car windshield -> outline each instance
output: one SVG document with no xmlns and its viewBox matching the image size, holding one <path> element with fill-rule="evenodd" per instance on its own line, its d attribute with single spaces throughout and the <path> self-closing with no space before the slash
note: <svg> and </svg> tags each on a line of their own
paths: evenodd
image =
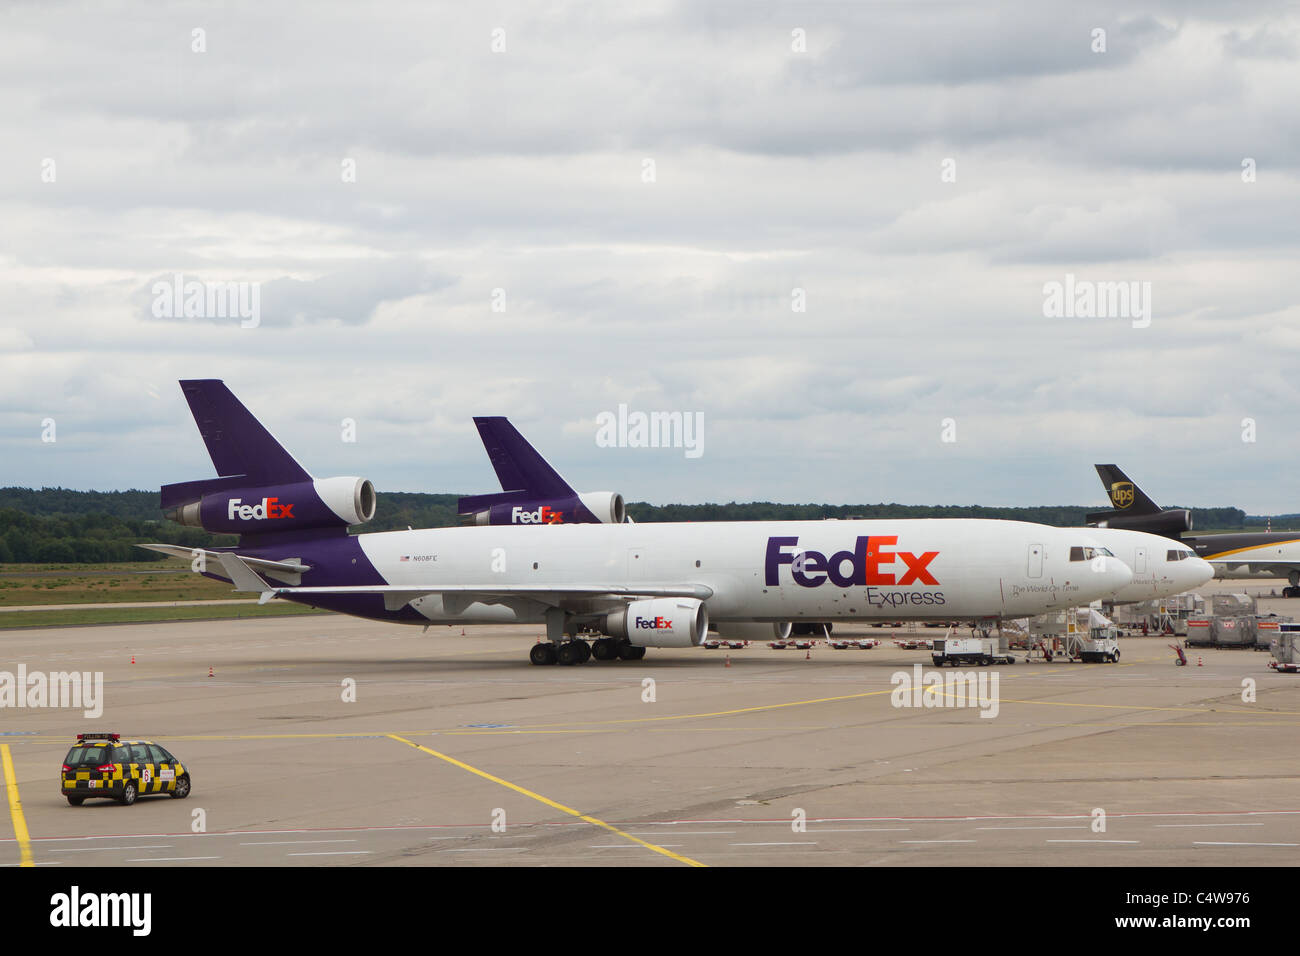
<svg viewBox="0 0 1300 956">
<path fill-rule="evenodd" d="M 96 745 L 81 745 L 73 746 L 65 759 L 64 763 L 71 767 L 86 766 L 99 766 L 109 762 L 110 748 L 106 745 L 98 744 Z"/>
</svg>

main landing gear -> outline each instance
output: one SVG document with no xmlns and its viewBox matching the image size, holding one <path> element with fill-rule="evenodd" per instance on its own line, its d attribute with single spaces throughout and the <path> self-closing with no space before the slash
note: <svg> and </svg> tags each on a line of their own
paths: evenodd
<svg viewBox="0 0 1300 956">
<path fill-rule="evenodd" d="M 557 643 L 541 640 L 530 649 L 530 662 L 535 665 L 559 664 L 564 665 L 582 664 L 593 658 L 599 661 L 626 660 L 639 660 L 645 657 L 646 647 L 632 645 L 625 641 L 611 638 L 601 638 L 590 644 L 584 639 L 573 639 Z"/>
<path fill-rule="evenodd" d="M 565 639 L 567 619 L 565 612 L 559 608 L 550 608 L 545 612 L 546 639 L 535 644 L 530 651 L 530 662 L 534 665 L 562 664 L 567 666 L 586 663 L 592 658 L 603 661 L 619 660 L 639 660 L 645 656 L 645 647 L 633 645 L 624 639 L 600 638 L 593 645 L 580 638 Z"/>
</svg>

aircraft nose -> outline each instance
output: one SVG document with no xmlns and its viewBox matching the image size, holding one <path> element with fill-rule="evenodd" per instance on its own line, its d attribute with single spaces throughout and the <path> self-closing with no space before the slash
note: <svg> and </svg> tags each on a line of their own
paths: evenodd
<svg viewBox="0 0 1300 956">
<path fill-rule="evenodd" d="M 1103 558 L 1099 569 L 1094 562 L 1094 572 L 1100 576 L 1101 589 L 1111 594 L 1128 586 L 1133 580 L 1133 574 L 1129 566 L 1119 559 L 1112 556 L 1107 556 Z"/>
<path fill-rule="evenodd" d="M 1185 590 L 1189 590 L 1200 586 L 1213 579 L 1215 572 L 1214 566 L 1199 557 L 1192 557 L 1178 563 L 1186 566 L 1185 570 L 1181 568 L 1186 577 Z"/>
</svg>

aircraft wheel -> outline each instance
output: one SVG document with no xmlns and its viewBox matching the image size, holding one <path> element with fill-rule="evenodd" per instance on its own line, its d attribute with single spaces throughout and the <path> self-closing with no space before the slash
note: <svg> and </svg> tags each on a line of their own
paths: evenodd
<svg viewBox="0 0 1300 956">
<path fill-rule="evenodd" d="M 570 666 L 580 662 L 580 652 L 573 642 L 566 642 L 559 645 L 556 651 L 556 662 L 562 665 Z"/>
<path fill-rule="evenodd" d="M 645 654 L 645 648 L 625 642 L 620 642 L 618 649 L 618 655 L 621 660 L 638 660 L 643 658 Z"/>
<path fill-rule="evenodd" d="M 606 661 L 616 659 L 618 655 L 616 649 L 611 641 L 605 637 L 596 641 L 592 647 L 592 656 L 599 661 Z"/>
<path fill-rule="evenodd" d="M 593 651 L 590 645 L 584 640 L 576 640 L 569 642 L 573 645 L 578 656 L 576 662 L 580 664 L 588 662 L 593 657 Z"/>
<path fill-rule="evenodd" d="M 547 665 L 556 663 L 556 651 L 553 644 L 546 642 L 540 642 L 533 645 L 530 651 L 530 662 L 534 665 Z"/>
</svg>

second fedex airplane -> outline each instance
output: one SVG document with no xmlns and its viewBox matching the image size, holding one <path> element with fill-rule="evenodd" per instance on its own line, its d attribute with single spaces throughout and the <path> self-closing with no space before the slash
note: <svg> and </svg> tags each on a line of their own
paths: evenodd
<svg viewBox="0 0 1300 956">
<path fill-rule="evenodd" d="M 372 619 L 417 624 L 545 624 L 547 640 L 531 649 L 531 662 L 575 664 L 590 659 L 638 659 L 648 647 L 685 647 L 703 644 L 710 620 L 747 622 L 903 620 L 943 617 L 988 621 L 1024 617 L 1088 603 L 1112 594 L 1132 580 L 1131 570 L 1084 529 L 1062 529 L 1022 522 L 980 519 L 944 519 L 486 526 L 349 534 L 348 527 L 371 520 L 377 501 L 372 483 L 362 478 L 315 478 L 303 468 L 217 379 L 180 383 L 219 477 L 163 486 L 161 507 L 172 519 L 213 532 L 239 534 L 238 546 L 203 551 L 170 545 L 149 545 L 154 550 L 187 558 L 205 575 L 231 581 L 237 589 Z M 582 630 L 602 633 L 594 646 L 574 635 Z"/>
<path fill-rule="evenodd" d="M 578 494 L 505 417 L 474 417 L 477 429 L 503 489 L 502 493 L 460 498 L 461 523 L 478 524 L 563 523 L 622 520 L 626 514 L 622 495 L 606 492 Z M 1094 527 L 1087 532 L 1130 567 L 1133 580 L 1103 599 L 1107 604 L 1125 604 L 1169 597 L 1203 585 L 1214 576 L 1214 569 L 1187 545 L 1156 534 L 1124 528 Z M 772 625 L 715 621 L 713 628 L 725 637 L 752 640 L 785 639 L 791 635 L 792 621 Z M 830 622 L 801 621 L 799 632 L 828 635 Z"/>
</svg>

